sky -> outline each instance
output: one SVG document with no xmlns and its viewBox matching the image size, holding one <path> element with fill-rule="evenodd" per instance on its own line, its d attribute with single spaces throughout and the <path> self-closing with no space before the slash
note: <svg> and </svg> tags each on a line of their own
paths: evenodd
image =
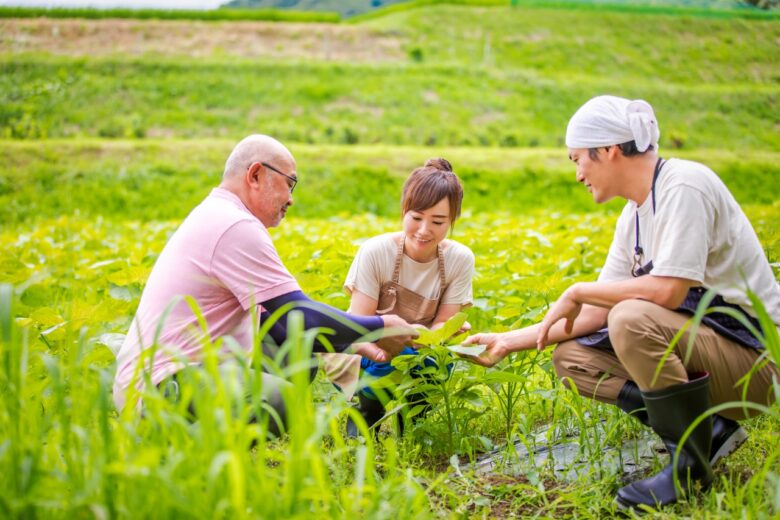
<svg viewBox="0 0 780 520">
<path fill-rule="evenodd" d="M 227 0 L 0 0 L 0 6 L 50 7 L 95 7 L 100 8 L 123 7 L 148 8 L 173 9 L 177 8 L 186 9 L 204 9 L 215 8 Z"/>
</svg>

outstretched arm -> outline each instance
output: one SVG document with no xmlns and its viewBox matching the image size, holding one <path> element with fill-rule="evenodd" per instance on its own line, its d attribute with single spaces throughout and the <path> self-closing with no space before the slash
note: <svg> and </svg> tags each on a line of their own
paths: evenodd
<svg viewBox="0 0 780 520">
<path fill-rule="evenodd" d="M 286 338 L 286 315 L 289 310 L 300 310 L 304 316 L 304 329 L 319 328 L 326 328 L 334 331 L 329 339 L 338 350 L 343 350 L 369 332 L 384 328 L 408 329 L 407 331 L 399 330 L 400 334 L 385 337 L 378 341 L 375 348 L 361 354 L 371 358 L 379 357 L 378 361 L 386 361 L 402 350 L 404 344 L 408 344 L 416 334 L 405 321 L 394 315 L 382 316 L 362 316 L 346 313 L 328 305 L 311 300 L 301 291 L 294 291 L 260 303 L 270 314 L 290 303 L 290 309 L 283 314 L 272 330 L 271 335 L 278 344 L 282 337 Z M 316 351 L 326 351 L 325 346 L 318 341 L 314 345 Z"/>
<path fill-rule="evenodd" d="M 484 366 L 493 366 L 510 353 L 537 347 L 537 340 L 542 324 L 538 323 L 517 330 L 500 333 L 483 333 L 470 336 L 464 343 L 469 344 L 480 344 L 486 346 L 486 350 L 478 357 L 472 357 L 468 359 Z M 571 331 L 567 332 L 561 321 L 549 329 L 547 345 L 558 343 L 572 338 L 590 334 L 605 326 L 608 310 L 603 308 L 588 305 L 584 305 Z"/>
<path fill-rule="evenodd" d="M 548 312 L 541 323 L 510 332 L 478 334 L 468 338 L 465 343 L 486 345 L 486 351 L 480 356 L 471 360 L 486 366 L 493 366 L 510 353 L 535 347 L 541 350 L 550 345 L 592 333 L 606 326 L 609 309 L 621 301 L 629 299 L 643 299 L 671 309 L 676 309 L 682 303 L 689 288 L 697 283 L 695 281 L 679 278 L 648 275 L 628 280 L 612 282 L 591 282 L 574 284 L 561 295 Z"/>
</svg>

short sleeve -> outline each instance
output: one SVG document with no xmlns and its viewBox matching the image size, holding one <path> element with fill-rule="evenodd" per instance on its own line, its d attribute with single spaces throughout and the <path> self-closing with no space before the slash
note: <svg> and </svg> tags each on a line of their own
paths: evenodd
<svg viewBox="0 0 780 520">
<path fill-rule="evenodd" d="M 452 267 L 453 275 L 449 278 L 447 288 L 442 296 L 441 304 L 459 304 L 463 306 L 467 306 L 471 305 L 473 300 L 472 287 L 472 282 L 474 274 L 475 258 L 471 250 L 459 244 L 457 252 L 453 251 L 457 255 Z"/>
<path fill-rule="evenodd" d="M 715 217 L 715 208 L 701 191 L 689 185 L 677 185 L 669 191 L 655 216 L 653 248 L 653 275 L 683 278 L 703 283 L 713 233 Z"/>
<path fill-rule="evenodd" d="M 360 247 L 354 258 L 347 275 L 344 285 L 344 289 L 350 294 L 355 290 L 372 297 L 378 299 L 382 280 L 380 262 L 376 240 L 370 240 L 363 243 Z"/>
<path fill-rule="evenodd" d="M 266 229 L 259 223 L 248 219 L 237 222 L 224 233 L 217 243 L 210 266 L 212 275 L 229 290 L 233 293 L 243 308 L 247 311 L 251 306 L 287 293 L 300 290 L 300 286 L 283 264 Z"/>
</svg>

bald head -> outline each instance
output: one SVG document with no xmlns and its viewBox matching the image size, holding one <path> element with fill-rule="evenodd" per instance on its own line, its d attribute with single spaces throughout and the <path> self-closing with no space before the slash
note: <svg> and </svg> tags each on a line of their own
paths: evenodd
<svg viewBox="0 0 780 520">
<path fill-rule="evenodd" d="M 284 145 L 275 139 L 265 135 L 253 134 L 240 141 L 234 148 L 227 160 L 223 174 L 223 182 L 242 176 L 253 162 L 264 162 L 273 164 L 284 163 L 295 163 L 292 155 Z"/>
</svg>

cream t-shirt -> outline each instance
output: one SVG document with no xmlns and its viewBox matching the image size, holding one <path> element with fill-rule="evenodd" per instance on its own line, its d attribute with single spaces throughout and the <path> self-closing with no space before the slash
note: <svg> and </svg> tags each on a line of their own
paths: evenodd
<svg viewBox="0 0 780 520">
<path fill-rule="evenodd" d="M 370 297 L 379 298 L 380 287 L 384 282 L 392 280 L 393 270 L 400 234 L 396 232 L 375 236 L 365 241 L 360 247 L 348 272 L 344 287 L 349 294 L 356 290 Z M 468 247 L 452 240 L 444 240 L 442 244 L 447 288 L 442 296 L 440 304 L 459 304 L 465 306 L 472 305 L 472 282 L 475 260 L 474 255 Z M 438 271 L 438 259 L 423 263 L 417 262 L 403 254 L 399 278 L 399 285 L 432 300 L 437 297 L 441 285 Z"/>
<path fill-rule="evenodd" d="M 656 210 L 654 214 L 651 195 L 639 207 L 633 202 L 628 202 L 619 218 L 606 262 L 599 276 L 599 281 L 617 281 L 631 278 L 631 272 L 635 240 L 635 214 L 638 208 L 640 226 L 640 244 L 644 251 L 643 265 L 652 259 L 653 263 L 652 275 L 684 278 L 695 281 L 708 289 L 715 289 L 727 302 L 738 305 L 755 317 L 754 311 L 744 289 L 749 288 L 758 295 L 776 325 L 780 325 L 780 289 L 753 227 L 728 189 L 714 172 L 700 163 L 671 158 L 664 164 L 656 184 Z"/>
</svg>

